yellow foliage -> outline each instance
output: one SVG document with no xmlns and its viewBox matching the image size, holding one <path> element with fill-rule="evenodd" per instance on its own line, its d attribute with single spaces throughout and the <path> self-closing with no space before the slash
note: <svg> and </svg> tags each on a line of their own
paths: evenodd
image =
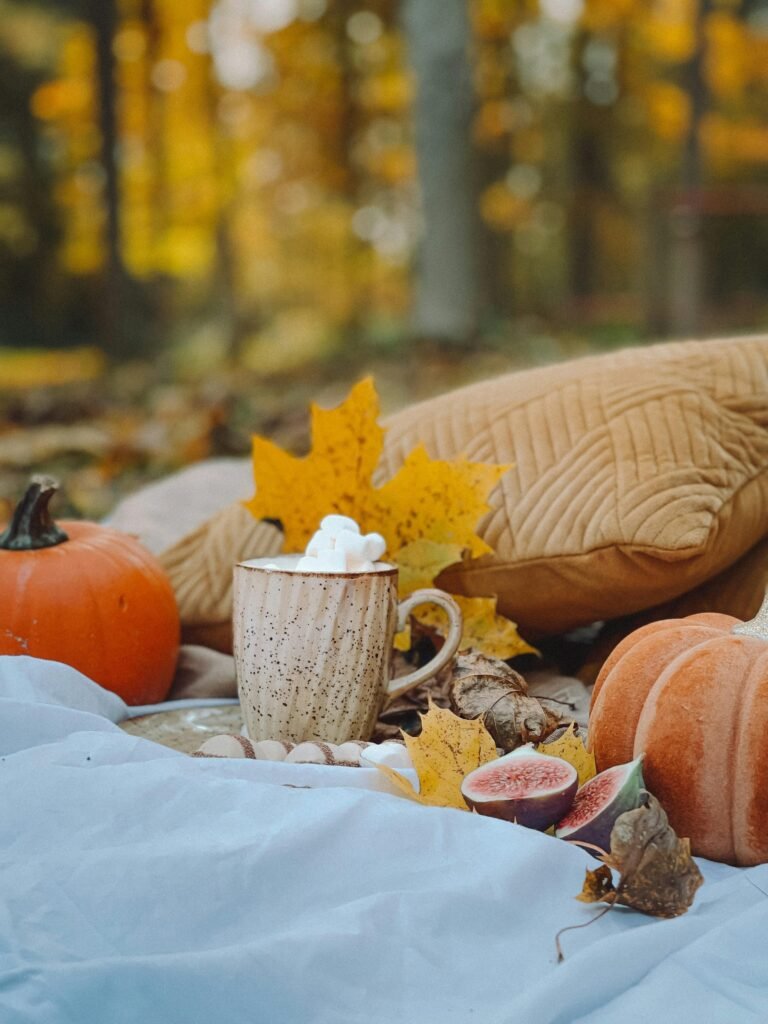
<svg viewBox="0 0 768 1024">
<path fill-rule="evenodd" d="M 246 505 L 255 517 L 281 520 L 286 551 L 302 551 L 325 515 L 332 512 L 354 517 L 364 532 L 381 532 L 387 543 L 387 558 L 400 567 L 400 594 L 433 584 L 436 574 L 465 556 L 477 557 L 492 550 L 474 530 L 488 508 L 487 497 L 510 466 L 493 466 L 460 458 L 451 462 L 431 459 L 422 445 L 412 450 L 392 479 L 375 489 L 371 481 L 383 449 L 384 432 L 378 424 L 378 400 L 372 380 L 368 377 L 356 385 L 342 405 L 328 411 L 312 405 L 312 449 L 303 459 L 288 453 L 267 439 L 253 437 L 253 460 L 256 494 Z M 497 613 L 495 598 L 457 598 L 466 618 L 462 644 L 503 659 L 534 650 L 519 637 L 516 626 Z M 441 613 L 428 607 L 417 612 L 420 621 L 442 628 Z M 407 634 L 399 636 L 397 646 L 407 650 Z"/>
<path fill-rule="evenodd" d="M 30 350 L 0 349 L 0 390 L 19 390 L 39 388 L 94 380 L 101 376 L 105 368 L 104 355 L 97 349 L 90 346 L 69 350 Z"/>
<path fill-rule="evenodd" d="M 672 63 L 683 63 L 691 59 L 696 49 L 696 30 L 697 12 L 699 0 L 657 0 L 645 22 L 645 43 L 650 52 L 662 60 Z"/>
<path fill-rule="evenodd" d="M 520 637 L 516 624 L 496 612 L 496 597 L 469 597 L 453 595 L 462 612 L 463 620 L 462 649 L 475 649 L 489 656 L 505 660 L 523 654 L 539 652 Z M 416 610 L 415 617 L 421 624 L 434 628 L 443 636 L 446 625 L 445 613 L 434 604 Z M 401 640 L 397 648 L 403 649 Z"/>
<path fill-rule="evenodd" d="M 487 188 L 482 194 L 480 200 L 480 207 L 483 218 L 491 227 L 503 231 L 510 231 L 519 225 L 524 219 L 529 209 L 529 203 L 517 196 L 502 182 L 497 182 Z"/>
<path fill-rule="evenodd" d="M 498 756 L 494 741 L 480 720 L 465 720 L 430 702 L 428 713 L 421 716 L 422 730 L 419 737 L 403 736 L 419 780 L 418 793 L 407 778 L 387 766 L 376 764 L 377 769 L 384 774 L 410 798 L 422 804 L 468 810 L 460 790 L 461 782 L 467 774 L 484 763 L 494 760 Z"/>
<path fill-rule="evenodd" d="M 594 754 L 586 750 L 583 741 L 580 736 L 576 736 L 574 723 L 571 724 L 565 734 L 558 739 L 549 743 L 540 743 L 537 748 L 542 753 L 563 759 L 576 768 L 578 775 L 578 785 L 582 786 L 596 775 L 596 764 Z"/>
<path fill-rule="evenodd" d="M 409 106 L 413 93 L 413 84 L 411 78 L 403 70 L 393 69 L 378 75 L 372 76 L 363 83 L 360 94 L 361 103 L 366 107 L 384 112 L 397 112 Z"/>
<path fill-rule="evenodd" d="M 278 518 L 283 524 L 285 550 L 292 552 L 302 551 L 324 515 L 333 512 L 354 517 L 368 531 L 368 522 L 364 520 L 371 476 L 379 459 L 383 444 L 383 430 L 378 424 L 378 401 L 372 379 L 366 378 L 353 388 L 347 400 L 336 409 L 324 410 L 313 403 L 311 410 L 312 450 L 305 458 L 296 458 L 265 438 L 254 436 L 252 453 L 256 494 L 246 505 L 256 519 Z"/>
<path fill-rule="evenodd" d="M 398 557 L 400 566 L 399 581 L 400 594 L 404 596 L 418 589 L 429 587 L 443 569 L 460 561 L 464 550 L 460 544 L 441 542 L 422 537 L 401 548 Z M 408 649 L 408 644 L 402 649 Z"/>
<path fill-rule="evenodd" d="M 582 21 L 585 28 L 595 32 L 602 32 L 614 28 L 622 23 L 628 17 L 637 16 L 638 0 L 586 0 Z M 646 0 L 642 0 L 642 4 L 646 4 Z"/>
<path fill-rule="evenodd" d="M 646 99 L 650 124 L 658 136 L 672 143 L 681 140 L 687 132 L 690 118 L 690 100 L 688 94 L 679 87 L 670 83 L 656 82 L 649 85 Z"/>
<path fill-rule="evenodd" d="M 488 510 L 487 497 L 510 466 L 473 463 L 461 457 L 451 462 L 431 459 L 421 444 L 409 454 L 393 478 L 377 490 L 372 491 L 366 504 L 366 513 L 377 523 L 388 544 L 388 550 L 394 556 L 413 541 L 424 537 L 439 543 L 461 545 L 474 557 L 493 552 L 490 546 L 475 533 L 477 522 Z"/>
<path fill-rule="evenodd" d="M 706 74 L 709 86 L 715 94 L 723 98 L 736 99 L 741 96 L 747 85 L 750 74 L 749 61 L 744 59 L 748 51 L 748 42 L 744 24 L 732 15 L 722 12 L 718 12 L 708 17 L 706 27 L 707 45 L 705 50 L 706 58 Z"/>
<path fill-rule="evenodd" d="M 451 462 L 431 459 L 421 445 L 410 453 L 394 477 L 378 489 L 372 486 L 371 478 L 383 450 L 383 431 L 377 422 L 379 412 L 378 399 L 371 377 L 357 383 L 344 403 L 331 411 L 312 406 L 312 450 L 304 459 L 288 454 L 266 438 L 253 437 L 253 461 L 257 492 L 247 506 L 256 518 L 279 518 L 283 524 L 287 551 L 302 551 L 324 514 L 334 512 L 354 517 L 365 531 L 377 530 L 385 537 L 390 558 L 397 559 L 400 550 L 423 537 L 438 543 L 457 544 L 476 556 L 492 550 L 474 531 L 478 521 L 488 509 L 487 495 L 510 466 L 493 466 L 461 459 Z"/>
</svg>

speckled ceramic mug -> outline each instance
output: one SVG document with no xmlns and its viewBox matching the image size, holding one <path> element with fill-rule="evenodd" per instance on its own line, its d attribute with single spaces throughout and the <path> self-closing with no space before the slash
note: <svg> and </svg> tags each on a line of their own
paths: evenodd
<svg viewBox="0 0 768 1024">
<path fill-rule="evenodd" d="M 445 592 L 431 588 L 417 591 L 397 605 L 397 568 L 377 562 L 375 571 L 338 573 L 294 571 L 300 555 L 287 555 L 241 562 L 234 569 L 233 639 L 238 688 L 245 723 L 251 740 L 282 739 L 298 742 L 317 738 L 332 743 L 369 738 L 383 704 L 437 674 L 450 660 L 458 648 L 462 633 L 462 615 L 456 603 Z M 447 612 L 450 623 L 449 635 L 439 653 L 423 667 L 403 677 L 391 680 L 392 648 L 395 629 L 402 629 L 412 608 L 425 603 L 436 603 Z"/>
</svg>

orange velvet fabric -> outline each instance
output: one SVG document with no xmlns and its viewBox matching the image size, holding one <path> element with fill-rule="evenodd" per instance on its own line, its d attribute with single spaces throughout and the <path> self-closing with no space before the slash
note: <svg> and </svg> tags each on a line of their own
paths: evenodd
<svg viewBox="0 0 768 1024">
<path fill-rule="evenodd" d="M 768 862 L 768 671 L 768 641 L 730 632 L 738 620 L 723 615 L 703 614 L 680 620 L 667 620 L 646 626 L 626 638 L 607 661 L 594 687 L 588 737 L 600 770 L 645 754 L 644 773 L 649 790 L 661 801 L 677 834 L 690 837 L 694 854 L 740 866 Z"/>
</svg>

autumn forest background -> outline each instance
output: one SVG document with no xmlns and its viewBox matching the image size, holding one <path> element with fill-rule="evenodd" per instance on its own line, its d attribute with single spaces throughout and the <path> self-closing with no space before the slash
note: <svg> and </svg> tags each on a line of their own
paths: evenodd
<svg viewBox="0 0 768 1024">
<path fill-rule="evenodd" d="M 364 370 L 374 372 L 386 409 L 505 369 L 653 339 L 766 329 L 768 322 L 768 0 L 0 0 L 0 520 L 33 467 L 66 479 L 63 509 L 99 517 L 136 484 L 208 455 L 243 455 L 255 430 L 298 450 L 307 442 L 306 402 L 336 402 Z"/>
</svg>

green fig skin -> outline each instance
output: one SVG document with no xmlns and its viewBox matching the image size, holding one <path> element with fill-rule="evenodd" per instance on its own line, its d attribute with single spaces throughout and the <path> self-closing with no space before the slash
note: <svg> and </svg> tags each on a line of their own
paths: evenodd
<svg viewBox="0 0 768 1024">
<path fill-rule="evenodd" d="M 555 828 L 556 837 L 572 842 L 586 844 L 606 853 L 610 853 L 610 839 L 614 824 L 620 815 L 640 806 L 645 787 L 642 771 L 643 753 L 633 761 L 612 767 L 597 775 L 578 790 L 572 807 Z M 586 813 L 588 802 L 604 800 L 604 806 L 582 823 L 578 825 L 578 818 Z M 616 792 L 603 798 L 601 792 L 611 780 L 623 775 L 624 779 Z M 587 850 L 595 856 L 599 856 L 598 850 Z"/>
</svg>

